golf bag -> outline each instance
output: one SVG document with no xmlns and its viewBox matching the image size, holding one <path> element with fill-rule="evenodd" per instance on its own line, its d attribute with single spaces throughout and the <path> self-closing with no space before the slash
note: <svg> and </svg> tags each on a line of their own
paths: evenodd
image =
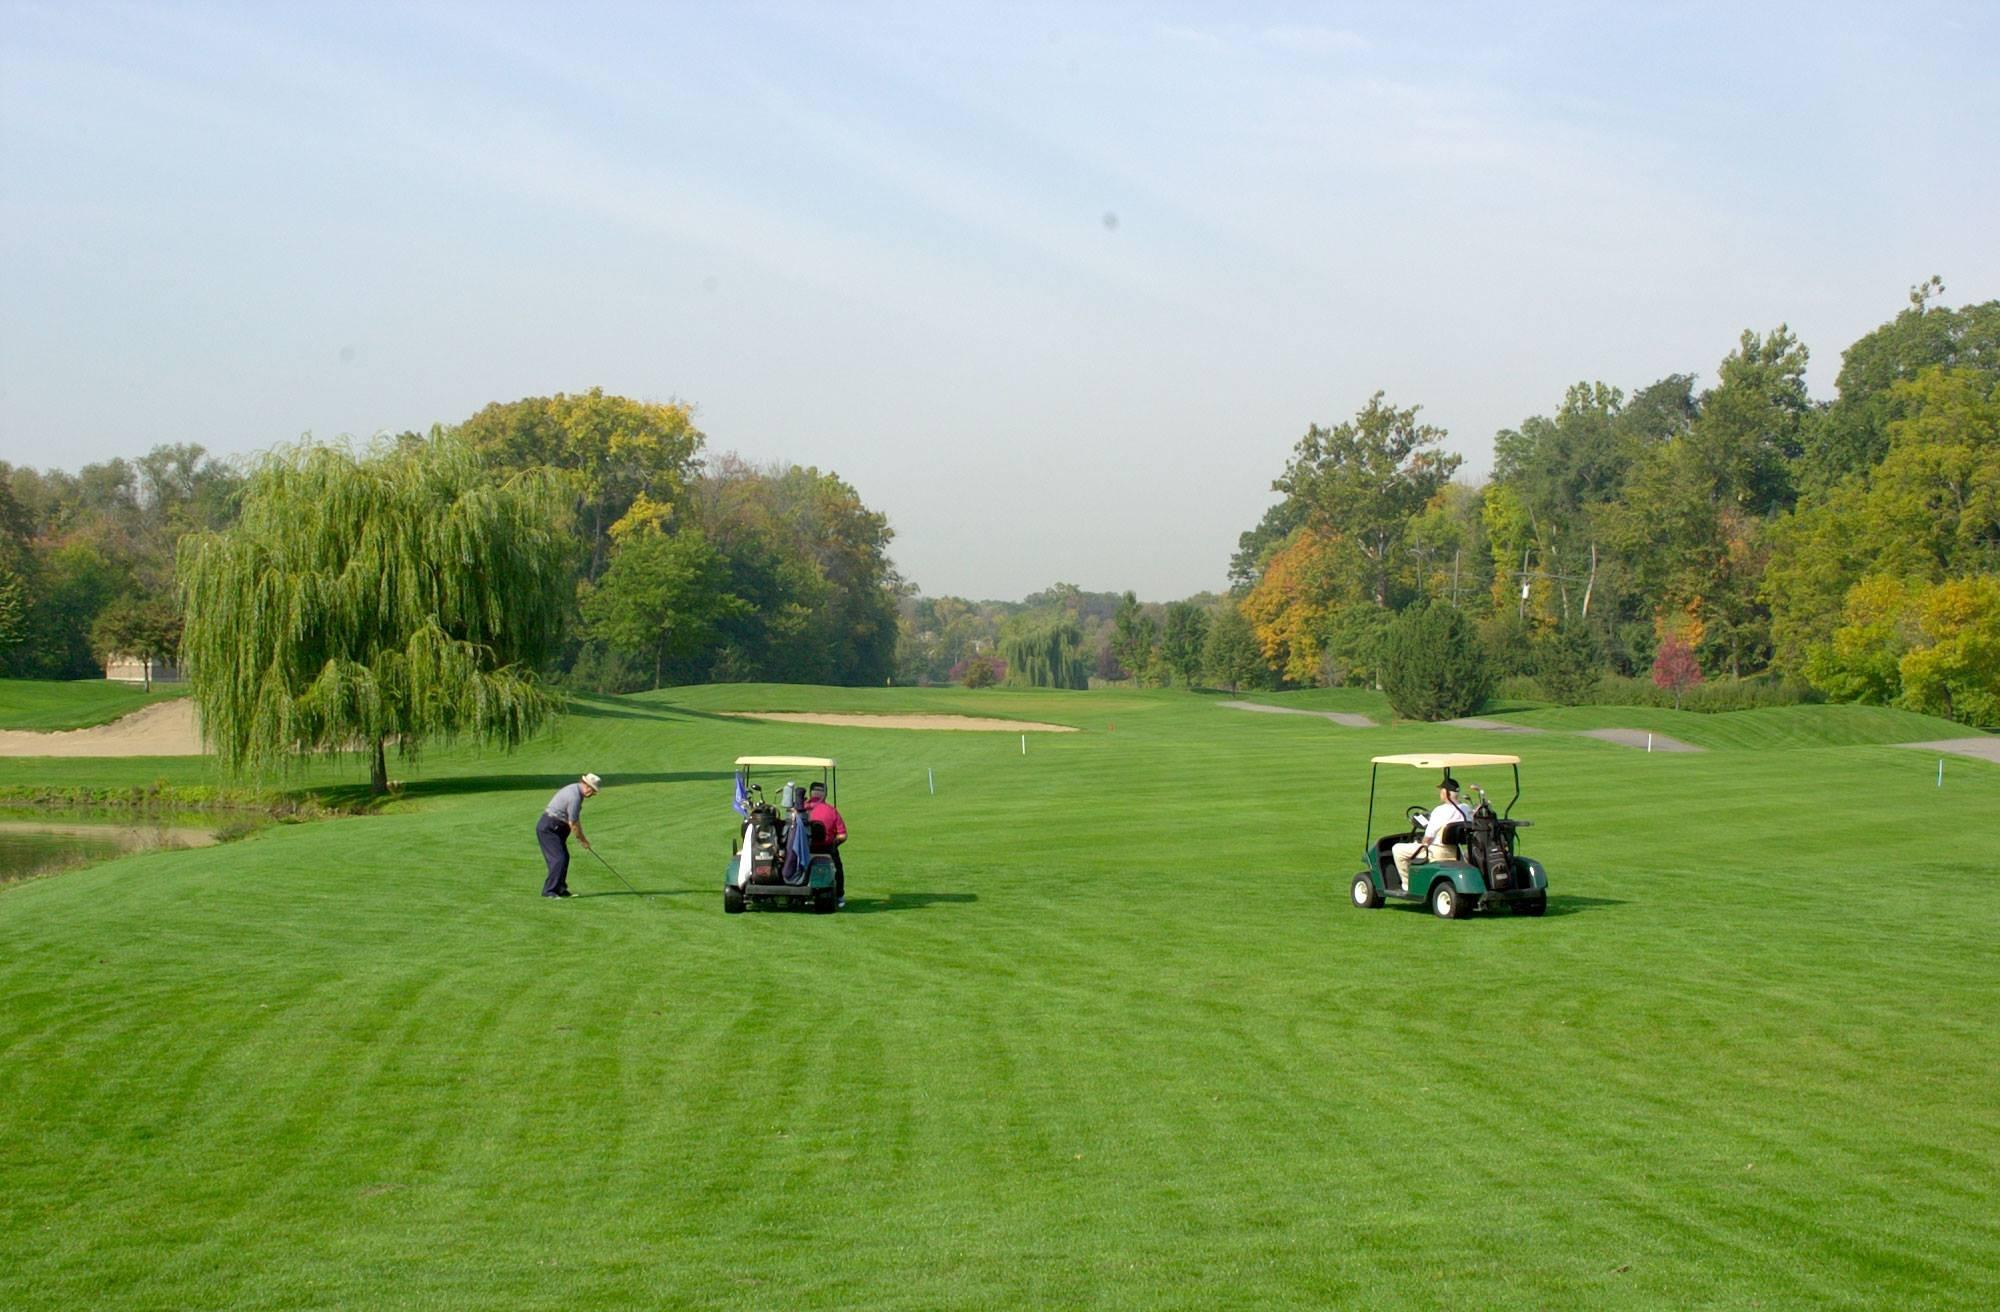
<svg viewBox="0 0 2000 1312">
<path fill-rule="evenodd" d="M 781 829 L 776 809 L 760 802 L 750 807 L 746 838 L 751 853 L 750 882 L 761 883 L 776 882 L 781 876 L 784 859 L 784 846 L 781 839 Z"/>
<path fill-rule="evenodd" d="M 1488 803 L 1482 802 L 1474 811 L 1470 823 L 1465 827 L 1466 860 L 1480 870 L 1488 888 L 1496 892 L 1513 890 L 1515 883 L 1514 863 L 1507 832 Z"/>
</svg>

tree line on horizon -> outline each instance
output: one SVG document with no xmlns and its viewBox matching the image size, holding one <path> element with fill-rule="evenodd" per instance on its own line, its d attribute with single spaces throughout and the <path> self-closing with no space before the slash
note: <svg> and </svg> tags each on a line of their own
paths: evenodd
<svg viewBox="0 0 2000 1312">
<path fill-rule="evenodd" d="M 562 530 L 571 545 L 559 565 L 566 581 L 560 639 L 536 658 L 543 676 L 578 690 L 622 692 L 671 683 L 758 680 L 878 684 L 892 675 L 900 581 L 888 556 L 888 521 L 835 474 L 806 465 L 756 465 L 732 454 L 708 459 L 689 406 L 632 401 L 597 390 L 488 405 L 453 428 L 390 436 L 362 446 L 302 442 L 232 463 L 194 444 L 162 445 L 143 457 L 92 464 L 75 473 L 0 465 L 0 674 L 30 678 L 89 678 L 115 653 L 170 662 L 181 653 L 184 617 L 176 580 L 183 542 L 232 531 L 259 496 L 275 492 L 314 450 L 345 451 L 349 479 L 384 471 L 441 442 L 464 447 L 491 485 L 530 470 L 550 470 L 560 478 Z"/>
<path fill-rule="evenodd" d="M 1572 385 L 1554 410 L 1495 435 L 1493 477 L 1477 486 L 1454 480 L 1459 458 L 1439 450 L 1445 433 L 1376 395 L 1347 423 L 1308 429 L 1274 488 L 1283 496 L 1243 538 L 1232 566 L 1233 599 L 1274 673 L 1291 685 L 1381 683 L 1399 616 L 1412 608 L 1450 607 L 1493 679 L 1533 679 L 1555 701 L 1595 700 L 1605 680 L 1652 678 L 1679 691 L 1698 678 L 1801 696 L 1898 705 L 1976 724 L 2000 723 L 2000 300 L 1953 309 L 1940 304 L 1940 280 L 1914 287 L 1907 308 L 1845 349 L 1833 400 L 1815 401 L 1806 389 L 1807 348 L 1783 324 L 1768 333 L 1745 331 L 1707 389 L 1680 373 L 1627 392 L 1600 381 Z"/>
<path fill-rule="evenodd" d="M 895 572 L 888 521 L 831 471 L 708 456 L 690 407 L 588 392 L 492 403 L 455 426 L 339 450 L 311 475 L 356 488 L 353 515 L 463 520 L 524 477 L 548 475 L 559 493 L 520 513 L 559 517 L 550 557 L 529 571 L 555 618 L 543 641 L 510 647 L 467 617 L 437 626 L 438 640 L 509 652 L 540 687 L 615 692 L 695 682 L 1138 684 L 1258 688 L 1371 685 L 1402 705 L 1470 709 L 1497 685 L 1564 701 L 1631 696 L 1655 683 L 1678 701 L 1703 679 L 1705 706 L 1813 697 L 1901 704 L 1979 724 L 2000 720 L 2000 301 L 1948 309 L 1936 279 L 1914 289 L 1909 307 L 1847 348 L 1832 401 L 1806 394 L 1806 348 L 1786 328 L 1744 333 L 1707 389 L 1676 373 L 1628 393 L 1601 381 L 1573 385 L 1553 411 L 1496 434 L 1493 477 L 1471 485 L 1418 408 L 1371 396 L 1349 421 L 1310 425 L 1272 486 L 1280 497 L 1238 543 L 1227 591 L 1159 603 L 1061 582 L 1017 602 L 924 596 Z M 186 547 L 237 533 L 247 513 L 275 532 L 266 501 L 331 446 L 307 443 L 228 463 L 189 443 L 66 473 L 0 465 L 0 671 L 20 677 L 90 677 L 110 652 L 172 657 L 185 641 Z M 364 699 L 389 685 L 334 681 L 322 693 Z M 410 532 L 410 551 L 451 549 Z"/>
<path fill-rule="evenodd" d="M 901 608 L 897 671 L 904 681 L 990 683 L 998 677 L 1076 687 L 1085 679 L 1271 688 L 1378 686 L 1401 708 L 1427 705 L 1440 685 L 1456 689 L 1444 702 L 1462 715 L 1498 686 L 1561 702 L 1693 697 L 1712 709 L 1814 698 L 1900 705 L 1980 725 L 2000 724 L 2000 300 L 1949 309 L 1937 278 L 1913 288 L 1908 307 L 1846 348 L 1833 400 L 1817 401 L 1806 390 L 1807 349 L 1786 326 L 1743 333 L 1709 388 L 1680 372 L 1627 391 L 1601 381 L 1573 384 L 1554 409 L 1495 435 L 1492 477 L 1477 485 L 1456 478 L 1462 459 L 1443 450 L 1444 431 L 1376 393 L 1346 422 L 1309 426 L 1272 488 L 1280 495 L 1232 556 L 1229 592 L 1160 605 L 1061 584 L 1015 604 L 907 596 Z M 1031 677 L 1011 668 L 1006 652 L 1026 640 L 1045 653 Z"/>
</svg>

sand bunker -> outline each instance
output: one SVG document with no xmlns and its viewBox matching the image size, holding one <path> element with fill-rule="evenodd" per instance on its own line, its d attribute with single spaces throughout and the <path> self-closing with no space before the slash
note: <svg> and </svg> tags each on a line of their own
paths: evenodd
<svg viewBox="0 0 2000 1312">
<path fill-rule="evenodd" d="M 732 718 L 831 726 L 940 731 L 1031 732 L 1069 733 L 1077 731 L 1074 727 L 1054 724 L 956 715 L 908 715 L 753 712 L 720 712 Z"/>
<path fill-rule="evenodd" d="M 151 705 L 106 725 L 62 732 L 0 731 L 0 757 L 100 757 L 183 756 L 204 754 L 196 724 L 194 702 L 187 697 Z"/>
<path fill-rule="evenodd" d="M 2000 735 L 1900 744 L 1905 747 L 1961 755 L 2000 763 Z"/>
</svg>

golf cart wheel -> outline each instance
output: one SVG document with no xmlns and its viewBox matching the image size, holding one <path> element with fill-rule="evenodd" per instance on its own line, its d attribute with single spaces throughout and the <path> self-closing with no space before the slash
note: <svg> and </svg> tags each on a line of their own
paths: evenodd
<svg viewBox="0 0 2000 1312">
<path fill-rule="evenodd" d="M 1355 877 L 1352 887 L 1352 899 L 1355 906 L 1362 909 L 1376 909 L 1381 907 L 1383 903 L 1382 895 L 1374 886 L 1372 880 L 1365 872 Z"/>
<path fill-rule="evenodd" d="M 727 914 L 741 914 L 745 909 L 746 904 L 744 895 L 740 889 L 733 887 L 725 887 L 723 894 L 723 908 Z"/>
<path fill-rule="evenodd" d="M 1547 893 L 1541 893 L 1531 898 L 1520 900 L 1514 904 L 1519 914 L 1538 917 L 1544 915 L 1547 905 Z"/>
<path fill-rule="evenodd" d="M 835 912 L 838 908 L 838 897 L 833 891 L 829 890 L 815 893 L 812 899 L 812 909 L 815 914 L 829 914 Z"/>
<path fill-rule="evenodd" d="M 1429 899 L 1431 909 L 1438 918 L 1455 919 L 1464 918 L 1470 911 L 1470 900 L 1460 893 L 1449 880 L 1440 880 L 1431 891 Z"/>
</svg>

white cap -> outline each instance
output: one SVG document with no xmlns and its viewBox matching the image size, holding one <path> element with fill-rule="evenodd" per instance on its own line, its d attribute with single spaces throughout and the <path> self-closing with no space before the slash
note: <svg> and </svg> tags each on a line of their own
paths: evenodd
<svg viewBox="0 0 2000 1312">
<path fill-rule="evenodd" d="M 601 778 L 597 774 L 591 773 L 584 773 L 581 777 L 581 782 L 589 786 L 594 790 L 601 788 Z"/>
</svg>

